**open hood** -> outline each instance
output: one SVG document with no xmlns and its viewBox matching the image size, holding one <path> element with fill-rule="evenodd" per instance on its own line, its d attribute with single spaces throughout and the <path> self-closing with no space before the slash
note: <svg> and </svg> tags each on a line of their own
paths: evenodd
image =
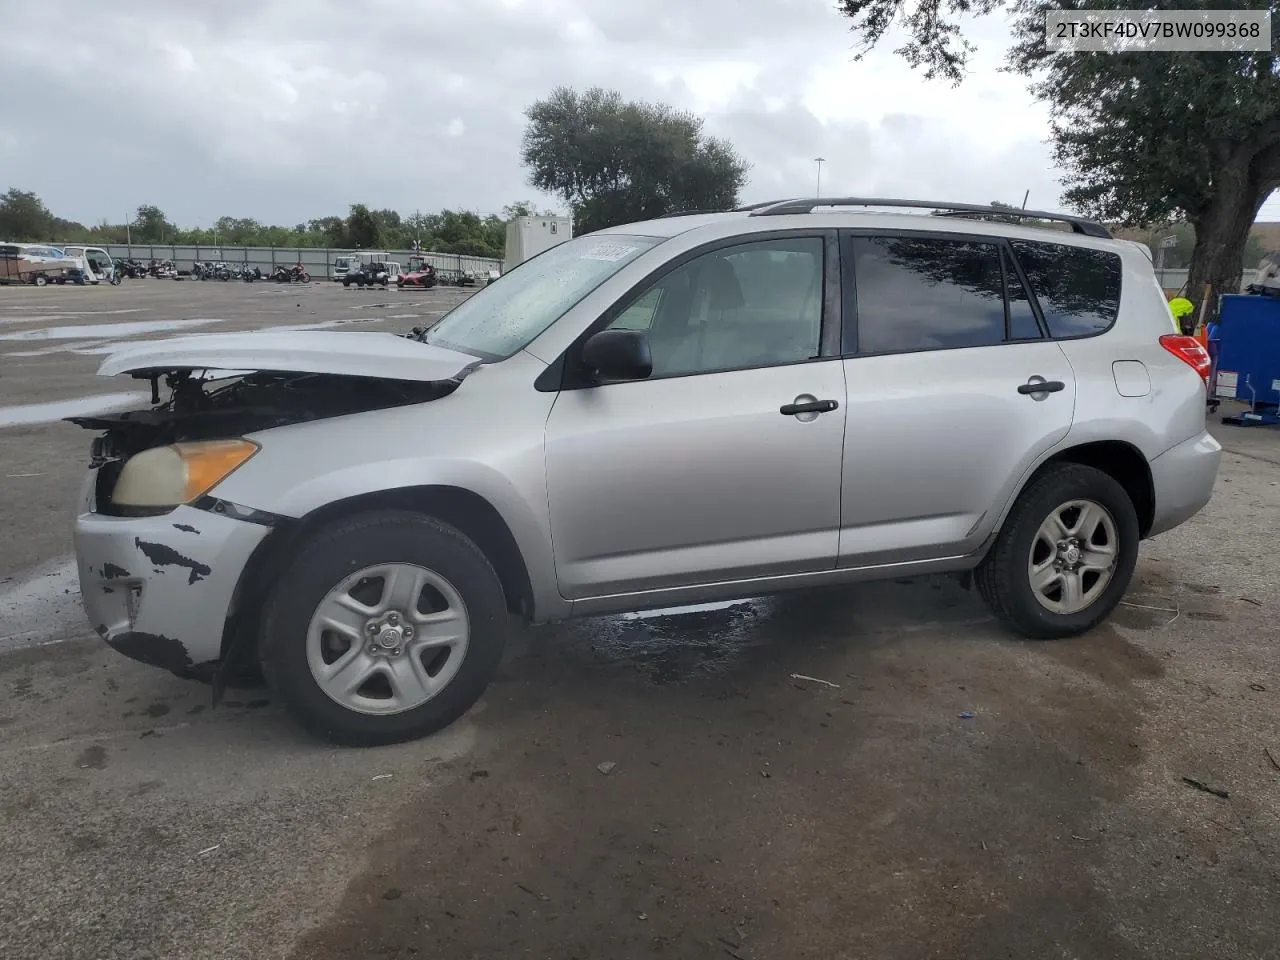
<svg viewBox="0 0 1280 960">
<path fill-rule="evenodd" d="M 481 361 L 473 356 L 387 332 L 266 331 L 220 334 L 205 334 L 125 345 L 105 358 L 97 373 L 106 376 L 128 373 L 139 375 L 206 370 L 308 373 L 415 382 L 438 382 L 458 379 Z"/>
</svg>

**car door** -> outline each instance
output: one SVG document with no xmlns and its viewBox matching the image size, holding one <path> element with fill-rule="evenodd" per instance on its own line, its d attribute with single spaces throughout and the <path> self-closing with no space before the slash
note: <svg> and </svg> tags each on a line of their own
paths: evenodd
<svg viewBox="0 0 1280 960">
<path fill-rule="evenodd" d="M 1077 382 L 1064 352 L 1046 333 L 1006 242 L 997 238 L 951 234 L 850 232 L 841 238 L 845 265 L 855 281 L 846 292 L 845 365 L 848 396 L 844 458 L 839 566 L 859 566 L 960 556 L 975 550 L 990 531 L 1000 511 L 1032 464 L 1066 436 L 1072 422 Z"/>
<path fill-rule="evenodd" d="M 562 595 L 574 599 L 834 568 L 838 546 L 844 377 L 839 351 L 838 243 L 834 231 L 815 231 L 760 240 L 731 242 L 677 259 L 619 303 L 589 333 L 608 327 L 645 330 L 653 353 L 653 372 L 644 380 L 582 385 L 560 391 L 547 421 L 545 450 L 550 518 L 557 575 Z"/>
</svg>

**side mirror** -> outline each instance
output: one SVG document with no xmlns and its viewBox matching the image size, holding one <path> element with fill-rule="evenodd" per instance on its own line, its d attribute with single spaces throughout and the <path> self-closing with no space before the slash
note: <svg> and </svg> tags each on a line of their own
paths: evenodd
<svg viewBox="0 0 1280 960">
<path fill-rule="evenodd" d="M 650 347 L 645 332 L 636 330 L 614 329 L 597 332 L 584 343 L 582 350 L 582 361 L 598 381 L 627 381 L 644 379 L 651 375 L 653 367 Z"/>
</svg>

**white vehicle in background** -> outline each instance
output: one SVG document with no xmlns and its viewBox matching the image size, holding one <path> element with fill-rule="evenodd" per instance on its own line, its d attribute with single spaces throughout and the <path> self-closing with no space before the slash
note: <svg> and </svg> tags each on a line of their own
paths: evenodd
<svg viewBox="0 0 1280 960">
<path fill-rule="evenodd" d="M 113 260 L 105 249 L 99 247 L 69 246 L 62 249 L 64 253 L 81 261 L 85 282 L 95 284 L 105 281 L 117 285 L 120 280 Z"/>
<path fill-rule="evenodd" d="M 348 276 L 356 273 L 364 266 L 371 263 L 384 262 L 389 259 L 389 253 L 382 251 L 362 251 L 338 256 L 334 261 L 332 275 L 334 281 L 341 282 Z"/>
<path fill-rule="evenodd" d="M 527 260 L 573 237 L 572 219 L 567 217 L 547 216 L 525 216 L 514 218 L 508 222 L 507 227 L 503 273 L 507 272 Z"/>
<path fill-rule="evenodd" d="M 0 267 L 0 279 L 9 282 L 32 283 L 40 287 L 51 282 L 64 283 L 68 280 L 75 282 L 84 282 L 80 274 L 84 266 L 84 261 L 66 255 L 62 249 L 48 245 L 25 243 L 3 243 L 3 263 Z"/>
</svg>

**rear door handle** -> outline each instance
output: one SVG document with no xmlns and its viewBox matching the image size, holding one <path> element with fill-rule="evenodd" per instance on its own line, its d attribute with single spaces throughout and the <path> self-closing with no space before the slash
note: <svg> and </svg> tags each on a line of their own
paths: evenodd
<svg viewBox="0 0 1280 960">
<path fill-rule="evenodd" d="M 838 408 L 838 402 L 834 400 L 815 400 L 811 401 L 785 404 L 779 408 L 779 412 L 784 415 L 791 416 L 807 413 L 821 413 L 832 412 Z"/>
<path fill-rule="evenodd" d="M 1041 379 L 1033 379 L 1017 387 L 1018 394 L 1027 395 L 1058 392 L 1065 389 L 1065 383 L 1061 381 L 1048 381 Z"/>
</svg>

